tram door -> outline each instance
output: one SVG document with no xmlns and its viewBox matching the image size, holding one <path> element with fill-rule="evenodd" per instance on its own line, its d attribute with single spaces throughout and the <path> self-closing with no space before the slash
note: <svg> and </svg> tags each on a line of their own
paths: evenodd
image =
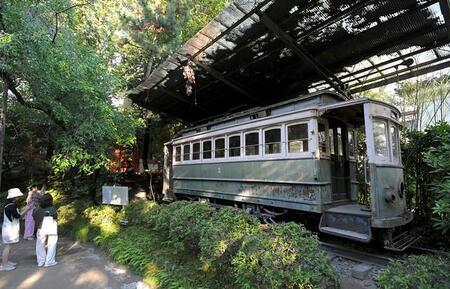
<svg viewBox="0 0 450 289">
<path fill-rule="evenodd" d="M 335 201 L 345 200 L 349 198 L 350 193 L 349 176 L 349 165 L 347 153 L 347 140 L 346 142 L 347 131 L 346 126 L 342 122 L 332 119 L 334 120 L 329 120 L 330 153 L 331 169 L 332 195 L 332 200 Z"/>
</svg>

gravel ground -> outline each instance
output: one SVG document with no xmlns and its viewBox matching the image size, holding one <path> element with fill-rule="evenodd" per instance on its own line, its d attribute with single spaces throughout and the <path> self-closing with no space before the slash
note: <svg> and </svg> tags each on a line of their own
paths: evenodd
<svg viewBox="0 0 450 289">
<path fill-rule="evenodd" d="M 352 269 L 357 265 L 362 263 L 355 261 L 338 256 L 331 256 L 331 263 L 338 273 L 341 279 L 341 288 L 346 289 L 357 289 L 361 288 L 366 289 L 376 289 L 374 278 L 384 270 L 384 268 L 376 265 L 370 264 L 371 268 L 368 275 L 368 278 L 361 280 L 352 277 Z"/>
</svg>

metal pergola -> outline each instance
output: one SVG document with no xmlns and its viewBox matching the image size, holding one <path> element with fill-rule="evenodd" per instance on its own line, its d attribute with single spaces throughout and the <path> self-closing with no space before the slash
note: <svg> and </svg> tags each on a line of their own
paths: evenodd
<svg viewBox="0 0 450 289">
<path fill-rule="evenodd" d="M 450 0 L 362 0 L 358 1 L 342 0 L 236 0 L 164 62 L 141 84 L 129 94 L 135 103 L 155 111 L 163 112 L 189 122 L 194 122 L 235 111 L 278 102 L 306 93 L 324 89 L 331 89 L 349 98 L 367 90 L 450 67 Z M 186 95 L 183 71 L 189 60 L 193 63 L 196 79 L 192 95 Z"/>
</svg>

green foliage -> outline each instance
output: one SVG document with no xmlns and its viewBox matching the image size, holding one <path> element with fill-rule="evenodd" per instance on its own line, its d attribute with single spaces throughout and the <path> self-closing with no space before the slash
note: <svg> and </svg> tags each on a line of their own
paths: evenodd
<svg viewBox="0 0 450 289">
<path fill-rule="evenodd" d="M 142 204 L 137 203 L 130 205 L 127 215 L 137 219 L 130 219 L 131 223 L 147 227 L 162 238 L 163 244 L 178 254 L 190 253 L 196 255 L 205 262 L 204 266 L 227 284 L 233 283 L 236 288 L 337 288 L 338 284 L 335 273 L 326 256 L 318 247 L 317 237 L 300 225 L 292 223 L 272 226 L 268 231 L 261 230 L 258 220 L 234 208 L 225 208 L 217 210 L 206 204 L 186 202 L 176 202 L 169 205 L 145 208 Z M 135 212 L 138 207 L 145 209 L 146 213 L 140 215 Z"/>
<path fill-rule="evenodd" d="M 129 266 L 135 271 L 145 277 L 145 281 L 156 288 L 316 288 L 337 288 L 337 275 L 332 268 L 326 256 L 318 247 L 317 237 L 300 225 L 291 223 L 272 226 L 267 230 L 263 230 L 257 219 L 235 208 L 216 209 L 206 204 L 180 201 L 167 205 L 157 205 L 156 203 L 139 201 L 131 203 L 124 212 L 109 206 L 86 207 L 83 202 L 77 202 L 63 205 L 58 209 L 61 216 L 60 226 L 75 232 L 74 237 L 82 241 L 93 240 L 108 251 L 118 262 Z M 129 226 L 121 228 L 118 224 L 123 215 L 129 220 Z"/>
<path fill-rule="evenodd" d="M 259 229 L 259 221 L 255 218 L 247 214 L 242 210 L 229 207 L 226 207 L 214 212 L 214 218 L 211 218 L 202 225 L 199 238 L 200 238 L 199 245 L 202 259 L 211 262 L 217 261 L 218 265 L 223 270 L 230 266 L 231 258 L 239 248 L 244 237 L 256 233 Z"/>
<path fill-rule="evenodd" d="M 317 237 L 307 230 L 301 225 L 293 223 L 287 223 L 270 227 L 267 231 L 261 231 L 255 234 L 248 236 L 237 254 L 233 259 L 233 263 L 236 274 L 236 282 L 240 288 L 339 288 L 339 283 L 335 272 L 329 263 L 326 254 L 319 249 Z"/>
<path fill-rule="evenodd" d="M 44 114 L 50 122 L 41 123 L 47 133 L 43 136 L 52 141 L 53 153 L 48 156 L 52 163 L 56 172 L 63 172 L 70 168 L 77 167 L 81 173 L 88 173 L 107 164 L 111 147 L 118 145 L 131 145 L 134 141 L 134 129 L 138 124 L 128 111 L 120 111 L 112 105 L 111 96 L 117 93 L 120 83 L 110 72 L 108 65 L 91 46 L 87 45 L 77 33 L 73 13 L 78 7 L 62 0 L 53 0 L 41 2 L 23 0 L 19 1 L 4 1 L 1 8 L 2 24 L 1 31 L 13 35 L 10 41 L 1 48 L 0 68 L 11 80 L 16 98 L 28 111 L 23 118 L 28 119 L 34 115 L 36 110 Z M 58 28 L 56 28 L 56 14 L 58 14 Z M 36 131 L 34 137 L 40 134 Z"/>
<path fill-rule="evenodd" d="M 227 5 L 231 0 L 180 0 L 176 1 L 158 0 L 145 1 L 139 0 L 105 0 L 95 2 L 76 10 L 77 22 L 77 32 L 92 46 L 108 60 L 111 70 L 122 79 L 126 81 L 125 85 L 129 88 L 133 88 L 143 81 L 148 74 L 171 53 L 203 27 Z"/>
<path fill-rule="evenodd" d="M 402 141 L 402 159 L 405 169 L 405 176 L 406 194 L 408 205 L 415 213 L 415 222 L 425 228 L 423 233 L 429 241 L 436 245 L 442 243 L 448 243 L 448 237 L 450 226 L 450 202 L 449 191 L 450 184 L 449 177 L 450 171 L 449 160 L 449 146 L 450 124 L 442 122 L 434 126 L 431 126 L 423 132 L 415 131 L 404 131 Z M 431 230 L 432 223 L 434 230 Z"/>
<path fill-rule="evenodd" d="M 399 288 L 410 289 L 446 289 L 450 288 L 450 258 L 436 255 L 430 255 L 426 256 L 410 256 L 404 261 L 399 261 L 397 260 L 390 263 L 386 270 L 379 275 L 377 279 L 377 287 L 381 289 L 395 289 Z"/>
<path fill-rule="evenodd" d="M 425 156 L 425 158 L 429 166 L 433 168 L 433 169 L 430 173 L 433 179 L 432 186 L 432 191 L 435 195 L 436 200 L 433 207 L 433 212 L 436 216 L 434 226 L 438 230 L 445 234 L 450 236 L 450 136 L 450 124 L 446 123 L 442 123 L 434 127 L 435 135 L 437 142 L 433 147 L 429 149 Z"/>
<path fill-rule="evenodd" d="M 119 208 L 106 205 L 96 206 L 87 208 L 83 212 L 84 217 L 89 220 L 89 224 L 96 227 L 100 228 L 100 235 L 104 236 L 108 236 L 116 233 L 120 230 L 119 221 L 124 217 L 124 212 L 119 210 L 121 209 Z"/>
</svg>

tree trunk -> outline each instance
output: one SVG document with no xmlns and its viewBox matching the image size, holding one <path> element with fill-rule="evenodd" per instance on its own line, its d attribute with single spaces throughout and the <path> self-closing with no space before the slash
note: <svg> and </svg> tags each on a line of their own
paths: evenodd
<svg viewBox="0 0 450 289">
<path fill-rule="evenodd" d="M 143 140 L 143 144 L 141 157 L 143 162 L 143 164 L 144 174 L 148 169 L 148 165 L 147 161 L 148 157 L 148 152 L 150 140 L 150 132 L 151 120 L 151 116 L 147 116 L 145 132 L 144 133 Z"/>
<path fill-rule="evenodd" d="M 5 135 L 6 127 L 6 119 L 7 107 L 8 87 L 7 82 L 3 77 L 3 91 L 2 106 L 2 110 L 0 116 L 0 189 L 1 187 L 2 176 L 3 168 L 3 154 L 5 141 L 6 133 Z"/>
<path fill-rule="evenodd" d="M 100 204 L 98 203 L 96 198 L 97 184 L 97 180 L 100 170 L 101 169 L 95 169 L 92 175 L 92 179 L 91 186 L 89 193 L 91 200 L 95 205 L 96 205 Z"/>
</svg>

